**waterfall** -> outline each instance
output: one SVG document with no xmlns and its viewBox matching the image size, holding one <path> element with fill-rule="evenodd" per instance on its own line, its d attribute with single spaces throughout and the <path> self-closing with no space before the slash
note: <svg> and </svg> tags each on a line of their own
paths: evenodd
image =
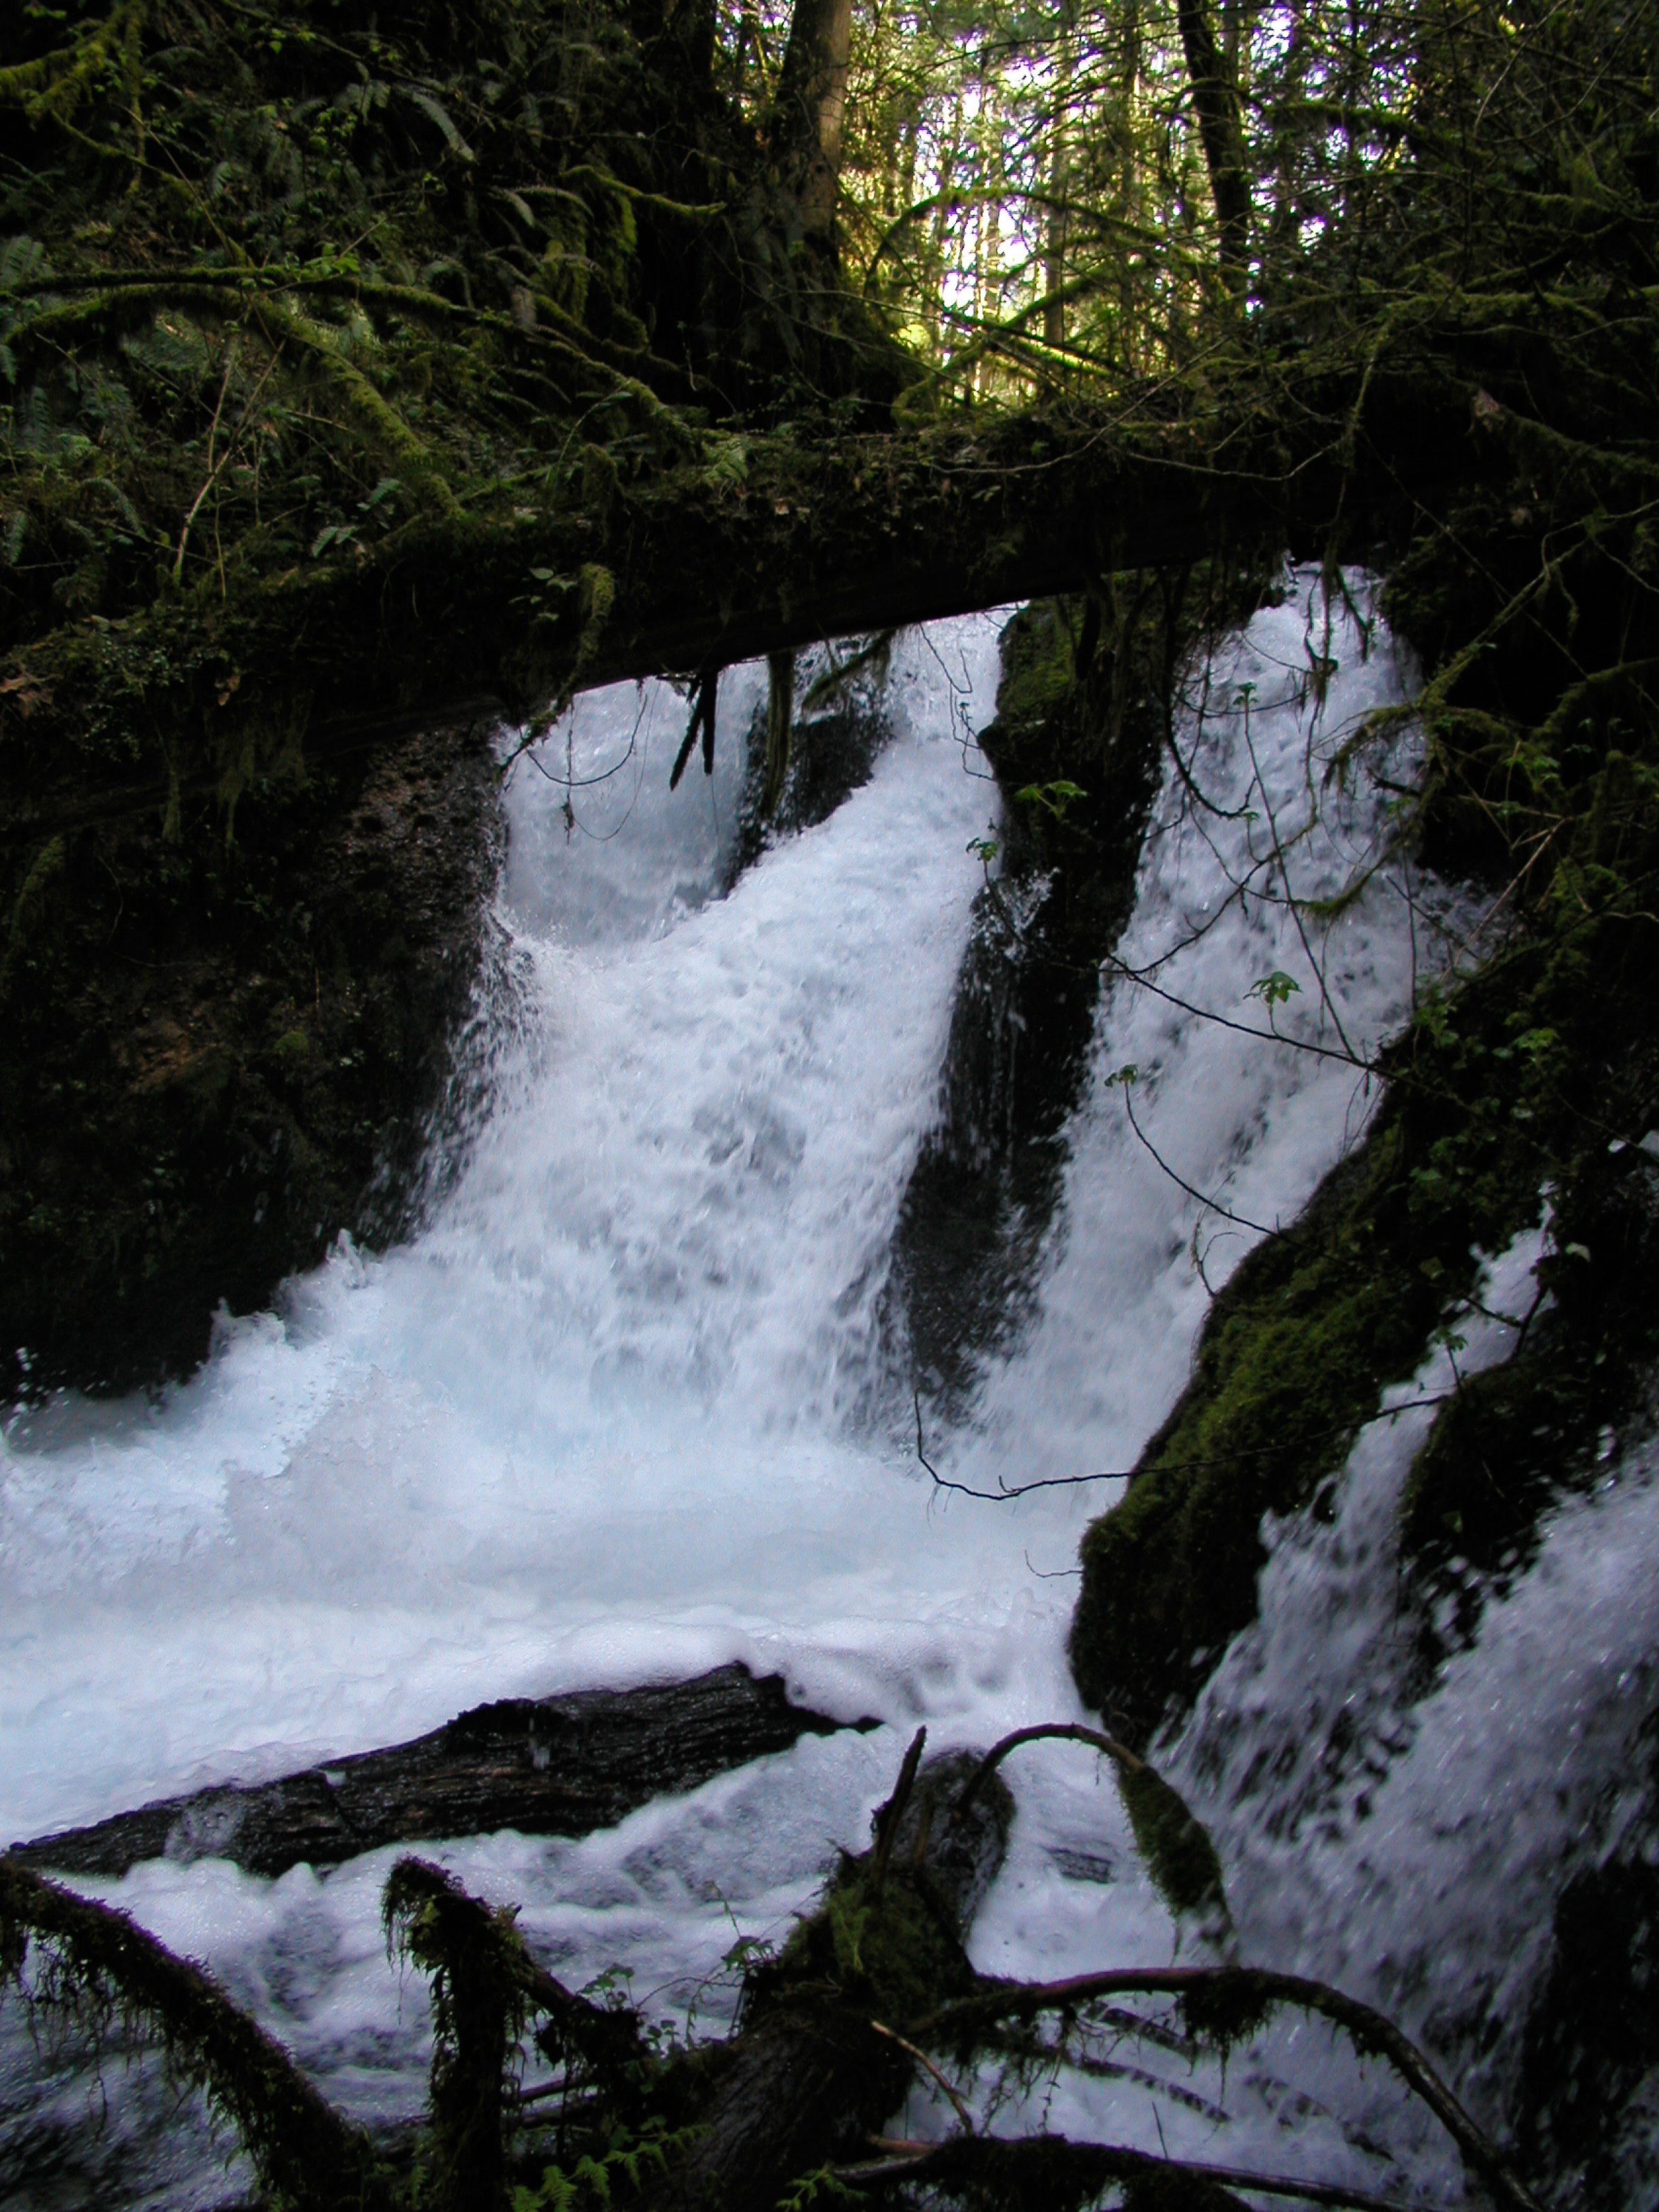
<svg viewBox="0 0 1659 2212">
<path fill-rule="evenodd" d="M 665 787 L 685 708 L 661 684 L 593 694 L 512 775 L 500 909 L 509 981 L 482 1011 L 489 1077 L 418 1235 L 380 1257 L 343 1246 L 266 1315 L 221 1321 L 210 1362 L 188 1384 L 113 1405 L 68 1399 L 13 1418 L 0 1463 L 0 1834 L 21 1838 L 212 1780 L 259 1778 L 411 1735 L 484 1698 L 680 1675 L 738 1657 L 836 1716 L 878 1715 L 881 1729 L 817 1740 L 582 1840 L 474 1838 L 438 1853 L 483 1894 L 519 1904 L 531 1942 L 567 1980 L 627 1964 L 636 1998 L 718 2025 L 733 1996 L 723 1960 L 738 1933 L 776 1941 L 890 1786 L 905 1734 L 924 1718 L 939 1747 L 1081 1714 L 1063 1657 L 1077 1539 L 1179 1393 L 1211 1294 L 1362 1134 L 1376 1090 L 1358 1062 L 1406 1018 L 1424 977 L 1470 956 L 1475 904 L 1389 848 L 1390 808 L 1413 741 L 1347 758 L 1344 742 L 1413 682 L 1386 634 L 1303 574 L 1201 668 L 1141 855 L 1133 917 L 1106 978 L 1028 1310 L 927 1451 L 941 1474 L 973 1490 L 1098 1474 L 1003 1504 L 938 1489 L 918 1462 L 902 1352 L 884 1316 L 893 1229 L 939 1101 L 942 1060 L 1001 801 L 974 739 L 994 708 L 998 620 L 939 623 L 895 644 L 870 775 L 822 823 L 739 852 L 744 742 L 764 699 L 764 670 L 727 673 L 713 775 Z M 1168 1759 L 1223 1848 L 1243 1952 L 1397 2007 L 1499 2121 L 1518 2062 L 1474 2030 L 1489 2003 L 1520 2011 L 1542 1967 L 1553 1887 L 1647 1707 L 1645 1598 L 1659 1546 L 1659 1489 L 1639 1466 L 1554 1516 L 1536 1563 L 1424 1694 L 1392 1642 L 1390 1510 L 1425 1413 L 1383 1413 L 1364 1433 L 1321 1512 L 1272 1531 L 1261 1623 L 1237 1639 Z M 267 1882 L 219 1862 L 153 1863 L 94 1889 L 216 1971 L 351 2110 L 386 2123 L 418 2109 L 428 2038 L 423 1995 L 387 1966 L 376 1913 L 391 1852 Z M 1159 2121 L 1127 2056 L 1055 2093 L 1048 2124 L 1283 2168 L 1454 2198 L 1459 2185 L 1443 2140 L 1321 2029 L 1273 2027 L 1222 2071 L 1164 2057 L 1182 2096 Z M 1092 1753 L 1050 1743 L 1010 1764 L 1020 1810 L 1009 1863 L 974 1937 L 985 1970 L 1030 1974 L 1166 1960 L 1179 1942 Z M 105 2148 L 74 2152 L 114 2203 L 214 2203 L 225 2185 L 140 2066 L 113 2090 Z M 40 2091 L 15 2020 L 0 2021 L 0 2120 L 31 2098 L 15 2201 L 43 2201 L 85 2117 L 85 2081 L 70 2069 Z M 1543 1233 L 1487 1261 L 1486 1304 L 1523 1304 Z M 1511 1339 L 1492 1321 L 1470 1357 L 1501 1358 Z M 1438 1352 L 1401 1401 L 1433 1395 Z"/>
</svg>

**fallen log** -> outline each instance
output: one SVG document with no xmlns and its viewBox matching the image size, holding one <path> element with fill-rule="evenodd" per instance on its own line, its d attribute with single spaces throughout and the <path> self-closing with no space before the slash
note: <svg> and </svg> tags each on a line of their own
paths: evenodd
<svg viewBox="0 0 1659 2212">
<path fill-rule="evenodd" d="M 843 1724 L 792 1703 L 781 1676 L 757 1677 L 735 1662 L 680 1684 L 496 1701 L 466 1711 L 433 1732 L 402 1744 L 322 1764 L 259 1784 L 229 1784 L 152 1802 L 101 1821 L 14 1845 L 15 1863 L 70 1875 L 118 1878 L 145 1859 L 227 1858 L 250 1874 L 273 1876 L 300 1863 L 328 1867 L 384 1844 L 516 1829 L 532 1834 L 575 1836 L 616 1823 L 653 1797 L 693 1789 L 722 1772 L 791 1747 L 803 1734 L 831 1734 Z"/>
<path fill-rule="evenodd" d="M 409 522 L 365 556 L 313 561 L 219 597 L 164 598 L 117 623 L 67 624 L 6 654 L 0 709 L 0 843 L 21 847 L 84 822 L 216 794 L 220 808 L 267 778 L 293 777 L 373 733 L 472 714 L 522 721 L 580 690 L 669 671 L 696 672 L 708 690 L 726 666 L 799 647 L 1086 587 L 1119 570 L 1193 563 L 1223 547 L 1325 547 L 1344 512 L 1367 514 L 1372 534 L 1407 526 L 1418 500 L 1438 500 L 1466 474 L 1469 390 L 1456 376 L 1413 362 L 1364 380 L 1364 437 L 1357 436 L 1352 377 L 1240 378 L 1206 407 L 1166 419 L 1154 404 L 1034 407 L 993 422 L 907 434 L 808 441 L 778 434 L 744 438 L 743 472 L 721 474 L 715 453 L 574 503 L 568 495 Z"/>
</svg>

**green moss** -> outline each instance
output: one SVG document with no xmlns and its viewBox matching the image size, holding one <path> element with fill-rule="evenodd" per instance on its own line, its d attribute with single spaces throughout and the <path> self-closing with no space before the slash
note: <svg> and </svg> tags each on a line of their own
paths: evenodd
<svg viewBox="0 0 1659 2212">
<path fill-rule="evenodd" d="M 1176 1790 L 1150 1765 L 1132 1766 L 1119 1765 L 1115 1776 L 1137 1844 L 1154 1885 L 1173 1913 L 1224 1923 L 1229 1918 L 1220 1863 L 1210 1837 Z"/>
<path fill-rule="evenodd" d="M 885 2023 L 901 2023 L 925 2015 L 946 1996 L 966 1993 L 973 1978 L 960 1942 L 943 1923 L 937 1905 L 907 1869 L 893 1868 L 878 1881 L 868 1857 L 843 1860 L 826 1890 L 820 1911 L 798 1925 L 762 1984 L 770 2002 L 804 1990 L 855 2005 Z"/>
<path fill-rule="evenodd" d="M 12 1982 L 30 2008 L 68 2021 L 98 2041 L 114 2022 L 140 2023 L 161 2039 L 178 2081 L 200 2091 L 220 2117 L 230 2124 L 253 2165 L 265 2201 L 305 2212 L 392 2212 L 398 2196 L 367 2135 L 336 2113 L 276 2043 L 231 2002 L 202 1970 L 176 1957 L 123 1914 L 67 1892 L 0 1855 L 0 1983 Z"/>
<path fill-rule="evenodd" d="M 1407 1224 L 1398 1130 L 1375 1136 L 1358 1164 L 1332 1179 L 1295 1232 L 1267 1241 L 1239 1269 L 1215 1304 L 1200 1345 L 1192 1383 L 1146 1452 L 1122 1502 L 1091 1525 L 1082 1543 L 1084 1581 L 1070 1640 L 1073 1669 L 1085 1699 L 1146 1735 L 1172 1698 L 1190 1693 L 1223 1642 L 1253 1616 L 1263 1516 L 1304 1505 L 1322 1476 L 1339 1464 L 1385 1384 L 1411 1373 L 1449 1287 L 1462 1285 L 1471 1271 L 1466 1253 L 1450 1285 L 1424 1276 Z"/>
<path fill-rule="evenodd" d="M 1017 613 L 1005 628 L 1000 642 L 1000 674 L 997 696 L 997 720 L 1008 744 L 1016 747 L 1038 735 L 1045 725 L 1067 702 L 1077 672 L 1077 640 L 1083 613 L 1080 601 L 1039 601 Z"/>
</svg>

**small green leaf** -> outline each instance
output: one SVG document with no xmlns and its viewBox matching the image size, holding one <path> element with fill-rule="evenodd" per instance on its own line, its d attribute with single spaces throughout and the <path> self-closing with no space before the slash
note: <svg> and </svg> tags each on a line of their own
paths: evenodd
<svg viewBox="0 0 1659 2212">
<path fill-rule="evenodd" d="M 1016 803 L 1040 806 L 1059 821 L 1064 821 L 1069 805 L 1087 796 L 1084 789 L 1067 779 L 1058 778 L 1040 785 L 1033 784 L 1023 787 L 1015 793 Z"/>
<path fill-rule="evenodd" d="M 1514 1048 L 1528 1054 L 1535 1060 L 1559 1042 L 1558 1031 L 1547 1027 L 1528 1030 L 1514 1040 Z"/>
<path fill-rule="evenodd" d="M 1282 970 L 1275 969 L 1250 986 L 1245 996 L 1258 999 L 1270 1008 L 1284 1003 L 1292 995 L 1300 994 L 1301 987 L 1296 980 Z"/>
</svg>

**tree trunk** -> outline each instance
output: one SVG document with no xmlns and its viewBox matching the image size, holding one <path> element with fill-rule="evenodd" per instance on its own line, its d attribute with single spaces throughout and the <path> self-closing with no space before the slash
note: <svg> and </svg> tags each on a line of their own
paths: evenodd
<svg viewBox="0 0 1659 2212">
<path fill-rule="evenodd" d="M 1219 227 L 1219 258 L 1224 274 L 1234 289 L 1242 289 L 1247 264 L 1250 199 L 1237 83 L 1226 66 L 1206 0 L 1178 0 L 1177 12 L 1183 52 L 1191 84 L 1194 112 Z"/>
<path fill-rule="evenodd" d="M 764 781 L 762 805 L 763 819 L 769 821 L 776 811 L 788 773 L 793 732 L 796 653 L 791 649 L 769 655 L 769 703 Z"/>
<path fill-rule="evenodd" d="M 1066 131 L 1074 65 L 1070 9 L 1062 16 L 1059 40 L 1048 184 L 1049 203 L 1046 216 L 1043 275 L 1043 336 L 1046 343 L 1058 349 L 1065 339 L 1065 302 L 1060 295 L 1065 281 L 1067 227 L 1065 201 L 1070 175 Z"/>
<path fill-rule="evenodd" d="M 775 141 L 786 180 L 793 191 L 802 234 L 827 245 L 832 242 L 842 150 L 852 27 L 852 0 L 797 0 L 781 76 L 776 107 Z"/>
<path fill-rule="evenodd" d="M 842 1864 L 819 1910 L 801 1923 L 777 1960 L 751 1982 L 743 2025 L 703 2113 L 703 2133 L 664 2193 L 662 2212 L 769 2212 L 805 2178 L 832 2160 L 867 2154 L 868 2138 L 900 2106 L 914 2072 L 913 2055 L 893 2030 L 927 2005 L 927 1991 L 974 1988 L 976 1979 L 963 1947 L 976 1910 L 1001 1864 L 1013 1808 L 1005 1784 L 952 1814 L 979 1762 L 972 1753 L 952 1753 L 917 1771 L 924 1730 L 911 1746 L 893 1799 L 876 1815 L 872 1849 Z"/>
</svg>

